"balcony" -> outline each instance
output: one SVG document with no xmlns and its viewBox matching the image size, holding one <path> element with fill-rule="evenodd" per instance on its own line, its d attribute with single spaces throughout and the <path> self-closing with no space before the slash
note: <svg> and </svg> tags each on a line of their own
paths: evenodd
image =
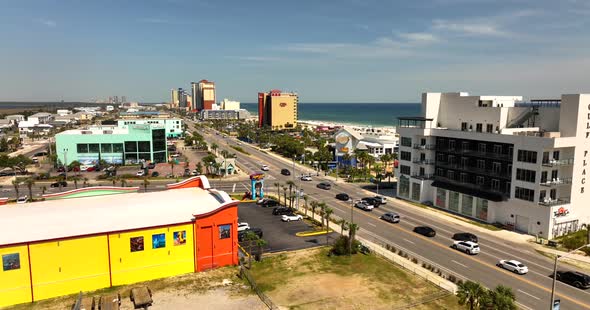
<svg viewBox="0 0 590 310">
<path fill-rule="evenodd" d="M 433 160 L 424 159 L 426 160 L 415 159 L 417 160 L 413 160 L 414 165 L 415 164 L 426 165 L 434 165 L 435 163 L 435 161 Z"/>
<path fill-rule="evenodd" d="M 434 177 L 434 183 L 432 183 L 432 186 L 458 192 L 469 195 L 486 199 L 493 201 L 506 201 L 508 198 L 508 194 L 499 190 L 500 189 L 491 188 L 491 186 L 472 183 L 467 183 L 461 182 L 457 180 L 447 178 L 436 175 Z"/>
<path fill-rule="evenodd" d="M 434 179 L 434 175 L 432 174 L 415 174 L 410 176 L 413 178 L 423 180 L 430 180 Z"/>
<path fill-rule="evenodd" d="M 483 158 L 496 159 L 508 161 L 512 161 L 512 154 L 507 154 L 490 152 L 486 152 L 468 149 L 463 149 L 455 147 L 456 148 L 451 148 L 443 146 L 437 146 L 436 151 L 454 154 L 462 154 L 466 156 L 476 157 Z"/>
<path fill-rule="evenodd" d="M 556 186 L 567 185 L 571 184 L 572 180 L 572 178 L 565 178 L 561 179 L 559 178 L 555 178 L 557 179 L 548 180 L 544 182 L 540 182 L 540 184 L 541 186 L 552 187 Z"/>
<path fill-rule="evenodd" d="M 570 197 L 564 197 L 553 199 L 549 197 L 546 197 L 543 201 L 539 202 L 539 205 L 545 206 L 549 206 L 549 207 L 553 206 L 557 206 L 562 205 L 569 204 L 571 201 Z"/>
<path fill-rule="evenodd" d="M 568 159 L 563 159 L 559 160 L 551 159 L 547 161 L 543 161 L 542 165 L 547 167 L 560 166 L 564 166 L 573 165 L 574 163 L 574 159 L 572 158 Z"/>
<path fill-rule="evenodd" d="M 432 144 L 427 144 L 423 145 L 419 144 L 414 144 L 413 147 L 414 149 L 423 150 L 434 150 L 436 149 L 436 145 Z"/>
<path fill-rule="evenodd" d="M 440 161 L 436 163 L 437 167 L 462 171 L 466 172 L 470 174 L 477 174 L 507 179 L 511 179 L 511 173 L 507 172 L 495 171 L 489 169 L 485 169 L 469 166 L 463 166 L 459 164 L 452 164 L 445 162 L 440 162 Z"/>
</svg>

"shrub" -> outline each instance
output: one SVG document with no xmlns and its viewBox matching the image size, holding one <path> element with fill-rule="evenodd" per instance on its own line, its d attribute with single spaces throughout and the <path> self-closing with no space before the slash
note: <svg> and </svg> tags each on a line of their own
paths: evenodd
<svg viewBox="0 0 590 310">
<path fill-rule="evenodd" d="M 453 275 L 449 275 L 448 278 L 449 281 L 454 283 L 458 284 L 457 282 L 457 278 Z"/>
<path fill-rule="evenodd" d="M 400 249 L 399 248 L 397 254 L 401 256 L 403 256 L 404 252 Z"/>
<path fill-rule="evenodd" d="M 423 269 L 424 268 L 427 269 L 427 265 L 424 261 L 422 264 Z"/>
<path fill-rule="evenodd" d="M 335 255 L 346 255 L 348 254 L 348 250 L 349 238 L 346 236 L 340 236 L 334 243 L 330 252 L 330 254 Z M 356 240 L 354 240 L 352 247 L 352 254 L 356 254 L 359 248 L 360 244 L 360 242 Z"/>
<path fill-rule="evenodd" d="M 416 258 L 412 258 L 411 261 L 416 264 L 418 264 L 418 260 Z"/>
</svg>

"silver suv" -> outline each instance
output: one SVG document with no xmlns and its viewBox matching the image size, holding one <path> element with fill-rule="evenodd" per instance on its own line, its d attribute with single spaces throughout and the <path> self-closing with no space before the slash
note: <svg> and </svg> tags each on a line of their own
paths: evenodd
<svg viewBox="0 0 590 310">
<path fill-rule="evenodd" d="M 385 213 L 380 217 L 381 219 L 391 223 L 398 223 L 400 222 L 400 218 L 399 214 L 395 213 Z"/>
<path fill-rule="evenodd" d="M 470 241 L 455 241 L 451 248 L 453 248 L 466 253 L 473 255 L 480 253 L 480 248 L 478 244 L 474 242 Z"/>
</svg>

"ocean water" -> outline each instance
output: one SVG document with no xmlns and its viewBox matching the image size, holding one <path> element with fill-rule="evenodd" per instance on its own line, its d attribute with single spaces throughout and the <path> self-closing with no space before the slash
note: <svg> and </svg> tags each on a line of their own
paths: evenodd
<svg viewBox="0 0 590 310">
<path fill-rule="evenodd" d="M 420 116 L 420 103 L 300 103 L 298 107 L 299 116 L 299 120 L 304 121 L 320 121 L 356 125 L 387 126 L 397 126 L 398 122 L 396 118 L 404 116 Z M 247 110 L 254 115 L 258 115 L 256 103 L 242 103 L 241 107 Z"/>
</svg>

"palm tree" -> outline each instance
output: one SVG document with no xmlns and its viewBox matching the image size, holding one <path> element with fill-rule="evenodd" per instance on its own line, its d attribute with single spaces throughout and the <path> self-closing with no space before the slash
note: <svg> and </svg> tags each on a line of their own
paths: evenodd
<svg viewBox="0 0 590 310">
<path fill-rule="evenodd" d="M 482 302 L 485 297 L 487 293 L 487 289 L 483 287 L 480 283 L 469 281 L 458 283 L 458 293 L 457 291 L 458 303 L 461 305 L 468 305 L 470 310 L 480 309 Z"/>
<path fill-rule="evenodd" d="M 174 167 L 176 163 L 175 160 L 170 160 L 169 162 L 171 169 L 171 174 L 174 175 Z"/>
<path fill-rule="evenodd" d="M 310 205 L 311 205 L 312 211 L 312 220 L 315 220 L 315 211 L 318 206 L 318 205 L 317 201 L 313 200 L 315 201 L 312 201 Z"/>
<path fill-rule="evenodd" d="M 203 170 L 203 167 L 201 162 L 199 161 L 196 165 L 195 170 L 196 168 L 196 170 L 199 175 L 202 174 Z"/>
<path fill-rule="evenodd" d="M 515 301 L 515 296 L 511 288 L 503 285 L 498 285 L 493 291 L 489 291 L 487 295 L 488 295 L 488 302 L 487 306 L 493 309 L 512 310 L 516 310 L 517 308 Z"/>
<path fill-rule="evenodd" d="M 127 180 L 123 178 L 120 179 L 121 187 L 126 187 L 127 183 Z"/>
<path fill-rule="evenodd" d="M 359 228 L 358 224 L 352 223 L 348 223 L 349 237 L 349 255 L 352 254 L 352 246 L 354 243 L 356 232 Z"/>
<path fill-rule="evenodd" d="M 143 183 L 144 188 L 144 192 L 147 192 L 147 188 L 150 183 L 147 177 L 144 177 L 143 180 L 142 185 Z"/>
<path fill-rule="evenodd" d="M 115 177 L 111 177 L 113 178 L 111 179 L 113 187 L 115 186 L 118 181 L 119 181 L 120 177 L 117 176 L 113 176 Z"/>
<path fill-rule="evenodd" d="M 286 207 L 287 204 L 287 188 L 286 186 L 282 186 L 283 191 L 284 203 Z"/>
<path fill-rule="evenodd" d="M 289 194 L 290 198 L 292 195 L 292 190 L 294 185 L 295 187 L 295 183 L 291 180 L 287 181 L 286 183 L 289 187 Z M 290 199 L 290 202 L 289 207 L 292 208 L 292 199 Z"/>
<path fill-rule="evenodd" d="M 219 147 L 216 143 L 212 143 L 211 148 L 214 152 L 215 154 L 216 156 L 217 154 L 217 150 Z"/>
<path fill-rule="evenodd" d="M 279 205 L 280 203 L 280 188 L 281 184 L 279 182 L 275 182 L 273 185 L 277 187 L 277 198 L 279 201 Z"/>
<path fill-rule="evenodd" d="M 19 189 L 20 181 L 19 181 L 15 179 L 15 180 L 12 181 L 12 183 L 15 189 L 15 192 L 18 199 L 19 197 Z"/>
<path fill-rule="evenodd" d="M 84 177 L 83 180 L 83 187 L 87 187 L 89 185 L 88 183 L 89 179 L 86 177 Z"/>
<path fill-rule="evenodd" d="M 341 230 L 341 235 L 343 235 L 343 232 L 346 230 L 348 230 L 347 225 L 348 227 L 348 222 L 346 220 L 342 219 L 338 221 L 339 226 L 340 224 Z"/>
<path fill-rule="evenodd" d="M 75 176 L 73 177 L 71 177 L 70 180 L 72 180 L 74 182 L 75 188 L 76 189 L 77 189 L 79 178 L 80 177 Z"/>
<path fill-rule="evenodd" d="M 32 178 L 27 178 L 24 182 L 27 187 L 29 192 L 29 196 L 31 201 L 33 200 L 32 188 L 35 184 L 35 180 Z"/>
<path fill-rule="evenodd" d="M 333 212 L 333 209 L 328 207 L 326 207 L 324 213 L 325 211 L 326 223 L 326 244 L 328 244 L 329 236 L 329 229 L 330 231 L 329 225 L 330 217 Z"/>
<path fill-rule="evenodd" d="M 307 219 L 308 207 L 308 203 L 309 197 L 308 195 L 304 195 L 303 197 L 304 203 L 305 212 L 305 216 Z"/>
<path fill-rule="evenodd" d="M 42 197 L 44 195 L 47 190 L 46 186 L 41 186 L 40 189 L 42 192 Z"/>
<path fill-rule="evenodd" d="M 321 219 L 321 229 L 323 230 L 324 221 L 325 211 L 327 207 L 327 206 L 324 202 L 320 202 L 318 205 L 318 206 L 320 209 L 319 211 Z"/>
</svg>

